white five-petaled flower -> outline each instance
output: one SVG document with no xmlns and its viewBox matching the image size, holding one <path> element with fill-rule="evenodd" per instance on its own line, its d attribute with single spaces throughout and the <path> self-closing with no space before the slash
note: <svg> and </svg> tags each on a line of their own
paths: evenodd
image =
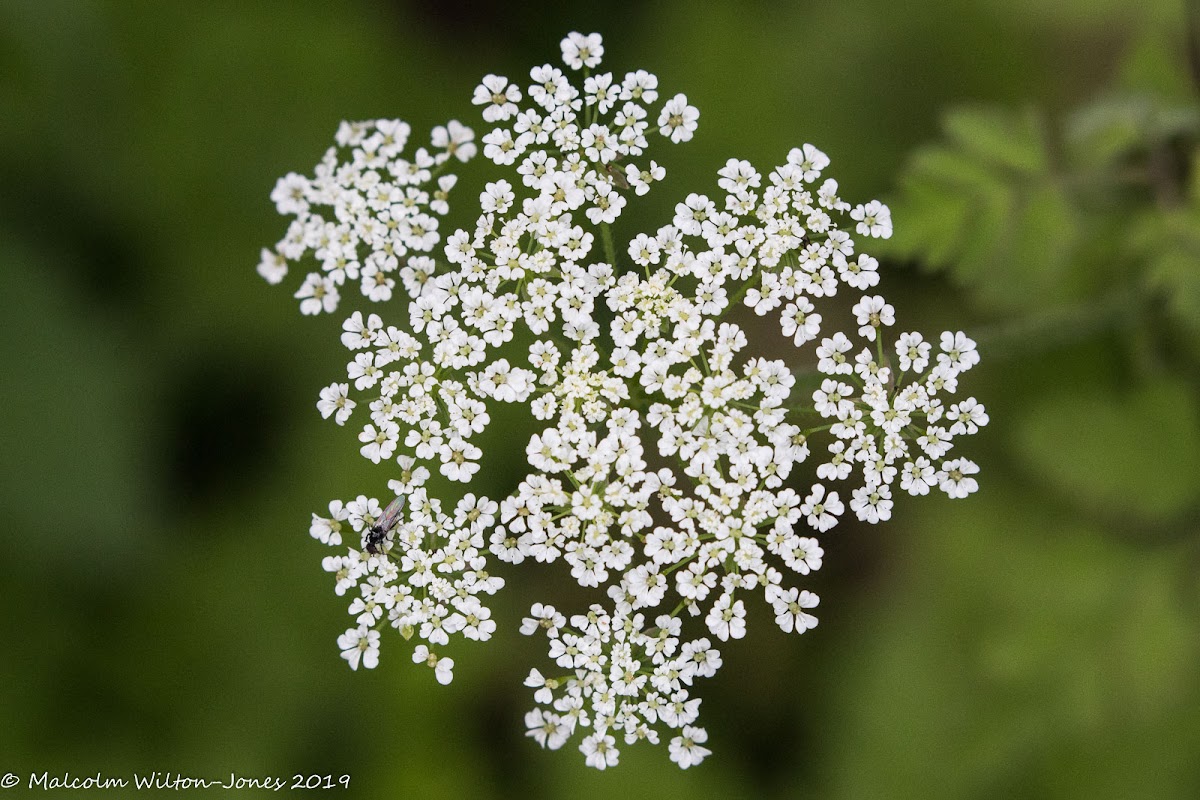
<svg viewBox="0 0 1200 800">
<path fill-rule="evenodd" d="M 860 234 L 878 238 L 890 238 L 892 231 L 892 225 L 889 208 L 878 201 L 873 200 L 869 203 L 855 207 L 850 213 L 851 218 L 857 221 L 856 231 Z"/>
<path fill-rule="evenodd" d="M 355 401 L 348 397 L 349 385 L 345 383 L 335 383 L 321 390 L 317 406 L 323 418 L 328 419 L 332 414 L 337 424 L 343 425 L 349 417 L 356 405 Z"/>
<path fill-rule="evenodd" d="M 776 613 L 776 622 L 785 633 L 802 633 L 818 625 L 818 619 L 806 611 L 819 605 L 819 597 L 811 592 L 794 588 L 783 590 L 777 588 L 768 597 Z"/>
<path fill-rule="evenodd" d="M 614 737 L 604 733 L 596 733 L 584 738 L 579 749 L 585 755 L 587 765 L 601 770 L 618 765 L 619 751 Z"/>
<path fill-rule="evenodd" d="M 685 726 L 682 731 L 682 735 L 672 738 L 669 748 L 671 760 L 678 764 L 681 768 L 685 769 L 698 764 L 707 756 L 711 755 L 711 751 L 701 745 L 707 741 L 707 733 L 704 729 L 693 726 Z"/>
<path fill-rule="evenodd" d="M 521 93 L 516 84 L 510 84 L 506 77 L 490 74 L 484 77 L 480 85 L 476 87 L 472 100 L 473 104 L 485 106 L 483 113 L 484 120 L 488 122 L 495 122 L 509 119 L 517 113 L 518 108 L 516 104 L 521 100 Z"/>
<path fill-rule="evenodd" d="M 837 492 L 831 492 L 827 494 L 824 486 L 820 484 L 815 484 L 805 502 L 799 509 L 804 514 L 809 525 L 819 532 L 824 533 L 836 525 L 839 517 L 844 512 L 844 507 L 839 498 Z"/>
<path fill-rule="evenodd" d="M 597 66 L 601 61 L 604 51 L 600 34 L 594 33 L 585 35 L 572 31 L 561 43 L 561 50 L 564 63 L 574 71 L 585 67 L 590 68 Z"/>
<path fill-rule="evenodd" d="M 895 322 L 895 315 L 894 308 L 879 295 L 865 296 L 853 307 L 852 312 L 856 315 L 859 326 L 858 334 L 868 341 L 875 341 L 879 329 L 883 326 L 892 326 Z"/>
<path fill-rule="evenodd" d="M 973 476 L 978 473 L 979 469 L 975 463 L 966 459 L 957 459 L 944 463 L 937 475 L 940 489 L 952 498 L 963 498 L 979 489 L 977 481 Z"/>
<path fill-rule="evenodd" d="M 349 664 L 352 669 L 357 670 L 360 664 L 368 669 L 374 669 L 378 664 L 380 635 L 378 631 L 359 628 L 351 628 L 339 637 L 338 642 L 339 647 L 342 651 L 342 656 Z"/>
<path fill-rule="evenodd" d="M 806 143 L 800 148 L 795 148 L 789 152 L 787 159 L 788 163 L 798 166 L 802 172 L 802 180 L 808 183 L 815 182 L 825 168 L 829 166 L 830 160 L 827 155 L 811 144 Z"/>
<path fill-rule="evenodd" d="M 686 95 L 681 93 L 676 95 L 665 104 L 657 120 L 661 135 L 668 137 L 674 142 L 684 142 L 690 140 L 698 126 L 699 110 L 695 107 L 688 104 Z"/>
</svg>

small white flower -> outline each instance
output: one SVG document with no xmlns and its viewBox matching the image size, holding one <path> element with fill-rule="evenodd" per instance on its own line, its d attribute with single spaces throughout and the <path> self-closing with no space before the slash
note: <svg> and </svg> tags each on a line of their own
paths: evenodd
<svg viewBox="0 0 1200 800">
<path fill-rule="evenodd" d="M 372 346 L 383 325 L 382 320 L 377 314 L 371 314 L 365 322 L 361 311 L 356 311 L 343 324 L 343 333 L 340 341 L 349 349 L 359 349 Z"/>
<path fill-rule="evenodd" d="M 597 66 L 601 61 L 604 51 L 601 34 L 595 33 L 584 35 L 572 31 L 560 44 L 564 63 L 572 69 L 577 70 L 584 67 L 591 68 Z"/>
<path fill-rule="evenodd" d="M 454 437 L 440 447 L 439 454 L 442 461 L 440 472 L 452 481 L 469 482 L 474 474 L 478 471 L 479 465 L 476 460 L 483 454 L 480 448 L 458 437 Z"/>
<path fill-rule="evenodd" d="M 856 206 L 850 213 L 851 218 L 857 221 L 856 231 L 860 234 L 885 239 L 890 238 L 893 231 L 889 208 L 878 201 L 872 201 L 868 204 Z"/>
<path fill-rule="evenodd" d="M 802 148 L 795 148 L 789 152 L 787 159 L 788 163 L 796 165 L 801 171 L 802 180 L 808 183 L 816 182 L 821 173 L 830 163 L 828 156 L 812 145 L 805 143 Z"/>
<path fill-rule="evenodd" d="M 341 531 L 343 522 L 347 521 L 349 517 L 349 512 L 340 500 L 330 501 L 328 508 L 331 515 L 327 518 L 312 514 L 312 523 L 310 527 L 310 535 L 324 544 L 336 547 L 342 543 Z"/>
<path fill-rule="evenodd" d="M 295 173 L 288 173 L 285 177 L 280 179 L 271 193 L 271 200 L 275 203 L 278 213 L 282 215 L 302 215 L 309 210 L 309 199 L 310 183 L 308 179 Z"/>
<path fill-rule="evenodd" d="M 987 425 L 989 418 L 983 405 L 978 403 L 975 398 L 971 397 L 959 403 L 953 405 L 946 411 L 946 419 L 954 423 L 949 431 L 952 436 L 975 434 L 979 428 Z"/>
<path fill-rule="evenodd" d="M 264 278 L 270 285 L 277 285 L 285 278 L 288 272 L 288 259 L 280 253 L 263 248 L 261 252 L 261 259 L 257 268 L 258 274 Z"/>
<path fill-rule="evenodd" d="M 652 160 L 647 169 L 640 169 L 632 164 L 627 165 L 625 174 L 628 182 L 638 196 L 642 196 L 649 192 L 651 183 L 662 180 L 665 176 L 665 169 Z"/>
<path fill-rule="evenodd" d="M 785 633 L 795 632 L 802 633 L 817 626 L 818 620 L 815 616 L 808 614 L 805 610 L 818 607 L 820 597 L 806 590 L 801 591 L 794 588 L 786 590 L 776 590 L 769 599 L 772 603 L 776 613 L 776 622 Z"/>
<path fill-rule="evenodd" d="M 938 356 L 938 364 L 956 372 L 964 372 L 977 364 L 979 360 L 975 342 L 960 332 L 943 332 L 940 339 L 941 351 Z"/>
<path fill-rule="evenodd" d="M 374 669 L 378 664 L 380 635 L 378 631 L 361 628 L 351 628 L 338 638 L 338 646 L 342 651 L 341 655 L 348 663 L 353 670 L 357 670 L 360 664 L 368 669 Z"/>
<path fill-rule="evenodd" d="M 434 669 L 437 682 L 443 686 L 452 683 L 454 662 L 452 658 L 435 655 L 427 646 L 422 644 L 417 646 L 414 650 L 412 657 L 413 662 L 418 664 L 423 663 Z"/>
<path fill-rule="evenodd" d="M 690 140 L 698 126 L 699 112 L 697 108 L 688 104 L 686 95 L 681 93 L 676 95 L 665 103 L 658 119 L 659 133 L 677 143 Z"/>
<path fill-rule="evenodd" d="M 875 341 L 878 329 L 882 326 L 892 326 L 895 322 L 894 308 L 884 300 L 882 296 L 876 295 L 874 296 L 864 296 L 852 309 L 860 326 L 858 330 L 859 334 L 869 341 Z"/>
<path fill-rule="evenodd" d="M 525 715 L 526 735 L 534 739 L 541 747 L 553 750 L 558 749 L 567 741 L 572 732 L 571 727 L 559 715 L 547 712 L 541 709 L 533 709 Z"/>
<path fill-rule="evenodd" d="M 838 497 L 838 492 L 830 492 L 827 496 L 824 485 L 815 484 L 805 502 L 800 508 L 801 513 L 806 516 L 808 524 L 819 532 L 826 532 L 837 524 L 838 518 L 844 511 L 844 507 Z"/>
<path fill-rule="evenodd" d="M 433 129 L 431 137 L 431 143 L 433 147 L 445 150 L 461 162 L 467 162 L 475 155 L 476 147 L 473 143 L 475 136 L 473 129 L 463 125 L 456 120 L 451 120 L 444 126 L 438 126 Z"/>
<path fill-rule="evenodd" d="M 332 277 L 322 275 L 318 273 L 310 273 L 294 297 L 302 300 L 300 307 L 301 313 L 307 315 L 315 315 L 323 312 L 330 313 L 336 309 L 340 298 L 336 283 Z"/>
<path fill-rule="evenodd" d="M 726 641 L 731 638 L 741 638 L 745 636 L 746 629 L 745 622 L 745 608 L 742 600 L 733 601 L 731 594 L 723 594 L 713 606 L 705 620 L 709 630 L 722 641 Z"/>
<path fill-rule="evenodd" d="M 476 87 L 472 100 L 473 104 L 486 106 L 482 113 L 484 120 L 490 123 L 506 120 L 515 115 L 518 111 L 517 103 L 521 101 L 521 93 L 516 84 L 510 84 L 506 77 L 490 74 L 484 77 L 480 85 Z"/>
<path fill-rule="evenodd" d="M 339 426 L 344 424 L 356 406 L 356 402 L 348 397 L 349 385 L 345 383 L 335 383 L 321 390 L 317 406 L 323 418 L 327 419 L 333 414 L 335 421 Z"/>
<path fill-rule="evenodd" d="M 924 371 L 928 364 L 931 345 L 923 340 L 919 333 L 903 333 L 899 338 L 896 344 L 896 350 L 900 369 L 906 372 L 911 370 L 919 373 Z"/>
<path fill-rule="evenodd" d="M 906 463 L 901 473 L 901 488 L 910 494 L 915 496 L 928 494 L 932 486 L 938 485 L 938 481 L 931 463 L 925 457 L 919 457 L 913 461 Z"/>
<path fill-rule="evenodd" d="M 701 745 L 707 741 L 707 733 L 704 729 L 692 726 L 684 726 L 681 736 L 677 736 L 672 739 L 669 746 L 670 759 L 682 768 L 686 769 L 702 762 L 705 757 L 711 755 L 711 751 Z"/>
<path fill-rule="evenodd" d="M 869 483 L 852 492 L 851 508 L 856 514 L 859 520 L 874 524 L 890 519 L 892 504 L 890 489 L 887 485 Z"/>
<path fill-rule="evenodd" d="M 618 762 L 619 752 L 615 745 L 615 738 L 606 734 L 596 733 L 583 739 L 579 749 L 585 756 L 587 765 L 600 770 L 615 766 Z"/>
<path fill-rule="evenodd" d="M 938 487 L 950 497 L 958 499 L 964 498 L 978 490 L 978 481 L 971 476 L 979 472 L 978 466 L 973 462 L 966 459 L 956 459 L 944 463 L 941 470 L 937 473 Z"/>
</svg>

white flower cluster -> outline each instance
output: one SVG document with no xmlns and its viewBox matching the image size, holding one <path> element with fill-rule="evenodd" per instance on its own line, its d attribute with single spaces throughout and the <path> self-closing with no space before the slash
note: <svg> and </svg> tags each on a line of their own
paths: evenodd
<svg viewBox="0 0 1200 800">
<path fill-rule="evenodd" d="M 454 660 L 431 651 L 429 646 L 447 645 L 453 633 L 478 642 L 488 640 L 497 627 L 479 596 L 493 594 L 505 585 L 503 579 L 486 573 L 485 533 L 494 525 L 497 503 L 468 494 L 458 502 L 452 515 L 444 514 L 440 500 L 429 497 L 422 485 L 429 474 L 426 469 L 402 469 L 402 478 L 389 483 L 391 489 L 408 497 L 407 512 L 393 530 L 393 539 L 378 554 L 351 548 L 346 555 L 325 557 L 321 566 L 335 577 L 335 592 L 339 597 L 355 590 L 349 611 L 357 623 L 337 640 L 343 655 L 353 669 L 378 666 L 380 626 L 392 626 L 407 640 L 416 634 L 426 642 L 415 649 L 413 661 L 433 667 L 438 681 L 444 684 L 451 682 Z M 346 504 L 336 500 L 329 505 L 330 517 L 313 516 L 310 535 L 329 545 L 339 545 L 344 524 L 359 534 L 371 527 L 383 513 L 377 501 L 361 496 Z"/>
<path fill-rule="evenodd" d="M 336 146 L 328 149 L 311 179 L 292 172 L 278 182 L 271 196 L 279 213 L 296 217 L 274 250 L 263 249 L 257 272 L 271 284 L 278 284 L 287 276 L 289 263 L 311 253 L 321 270 L 310 272 L 294 296 L 300 300 L 301 314 L 333 313 L 340 301 L 340 289 L 347 280 L 360 281 L 361 293 L 374 302 L 391 300 L 398 275 L 405 284 L 421 283 L 421 270 L 433 263 L 427 256 L 439 244 L 439 217 L 449 212 L 448 197 L 457 180 L 455 175 L 442 175 L 430 185 L 454 157 L 465 163 L 476 153 L 473 131 L 454 120 L 433 130 L 431 144 L 433 153 L 422 146 L 409 160 L 403 156 L 412 129 L 402 120 L 377 120 L 365 122 L 343 122 L 336 134 Z M 316 210 L 329 209 L 324 215 Z"/>
<path fill-rule="evenodd" d="M 820 540 L 846 513 L 871 524 L 891 518 L 894 488 L 919 496 L 937 488 L 956 499 L 976 491 L 975 463 L 947 457 L 956 436 L 974 434 L 989 418 L 975 398 L 952 401 L 960 375 L 979 361 L 973 342 L 961 333 L 943 332 L 937 350 L 915 331 L 891 335 L 896 313 L 880 294 L 862 294 L 845 326 L 823 316 L 815 305 L 845 289 L 865 293 L 879 283 L 877 260 L 857 251 L 854 237 L 890 237 L 889 209 L 876 201 L 855 207 L 839 198 L 826 155 L 806 143 L 764 176 L 748 162 L 731 158 L 718 174 L 718 195 L 688 194 L 669 224 L 614 249 L 610 227 L 628 203 L 665 175 L 661 166 L 643 158 L 654 132 L 675 143 L 691 139 L 699 113 L 677 94 L 655 111 L 659 81 L 648 72 L 596 73 L 604 50 L 599 35 L 570 34 L 561 44 L 565 65 L 584 74 L 582 92 L 551 64 L 535 68 L 524 90 L 501 76 L 487 75 L 472 98 L 495 128 L 483 137 L 485 157 L 516 174 L 484 185 L 475 224 L 448 236 L 438 258 L 438 224 L 453 177 L 441 176 L 432 195 L 421 189 L 452 156 L 470 157 L 472 134 L 455 123 L 435 131 L 436 157 L 421 149 L 411 163 L 400 158 L 409 129 L 401 123 L 372 122 L 338 132 L 348 160 L 331 151 L 312 180 L 288 175 L 273 195 L 282 212 L 298 215 L 286 239 L 259 269 L 273 283 L 283 276 L 277 264 L 311 250 L 322 265 L 301 288 L 302 311 L 332 310 L 342 281 L 362 277 L 364 294 L 379 301 L 397 272 L 405 289 L 407 318 L 389 324 L 378 314 L 352 313 L 343 326 L 342 342 L 355 354 L 343 381 L 323 389 L 317 408 L 343 425 L 362 402 L 370 409 L 359 433 L 362 455 L 376 463 L 395 460 L 401 473 L 389 488 L 410 500 L 397 526 L 383 532 L 379 502 L 362 496 L 312 519 L 312 536 L 336 547 L 347 524 L 363 545 L 325 560 L 339 595 L 352 591 L 355 625 L 338 641 L 351 667 L 377 665 L 381 627 L 422 640 L 413 657 L 448 683 L 454 662 L 439 652 L 453 635 L 486 640 L 496 627 L 481 599 L 504 584 L 486 571 L 489 557 L 510 564 L 562 561 L 581 587 L 603 589 L 610 603 L 567 618 L 550 605 L 535 605 L 523 633 L 545 632 L 557 675 L 529 674 L 537 707 L 526 716 L 529 737 L 553 750 L 578 733 L 587 763 L 601 769 L 618 763 L 618 742 L 657 741 L 668 730 L 670 758 L 685 768 L 708 755 L 692 685 L 721 667 L 718 643 L 745 636 L 746 601 L 760 593 L 783 631 L 802 633 L 816 625 L 817 595 L 789 584 L 823 564 Z M 434 468 L 451 481 L 471 483 L 483 453 L 471 439 L 489 426 L 492 403 L 524 404 L 542 427 L 524 447 L 529 473 L 500 503 L 469 493 L 447 514 L 425 485 Z M 738 316 L 776 314 L 783 338 L 769 346 L 784 359 L 755 356 Z M 334 208 L 332 223 L 309 211 L 316 204 Z M 798 371 L 810 342 L 812 369 Z"/>
</svg>

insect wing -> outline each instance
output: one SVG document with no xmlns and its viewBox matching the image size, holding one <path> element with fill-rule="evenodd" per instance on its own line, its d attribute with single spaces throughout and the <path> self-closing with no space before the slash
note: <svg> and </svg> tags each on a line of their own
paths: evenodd
<svg viewBox="0 0 1200 800">
<path fill-rule="evenodd" d="M 406 497 L 400 494 L 390 502 L 383 512 L 376 525 L 382 532 L 386 533 L 396 526 L 406 501 Z"/>
</svg>

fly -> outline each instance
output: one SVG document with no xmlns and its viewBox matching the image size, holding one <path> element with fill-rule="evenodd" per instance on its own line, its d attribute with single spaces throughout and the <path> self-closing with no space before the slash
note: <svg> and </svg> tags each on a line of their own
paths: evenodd
<svg viewBox="0 0 1200 800">
<path fill-rule="evenodd" d="M 405 496 L 399 495 L 392 500 L 384 510 L 381 516 L 376 522 L 366 533 L 364 539 L 364 545 L 366 552 L 377 555 L 383 551 L 381 545 L 398 522 L 406 500 Z"/>
</svg>

